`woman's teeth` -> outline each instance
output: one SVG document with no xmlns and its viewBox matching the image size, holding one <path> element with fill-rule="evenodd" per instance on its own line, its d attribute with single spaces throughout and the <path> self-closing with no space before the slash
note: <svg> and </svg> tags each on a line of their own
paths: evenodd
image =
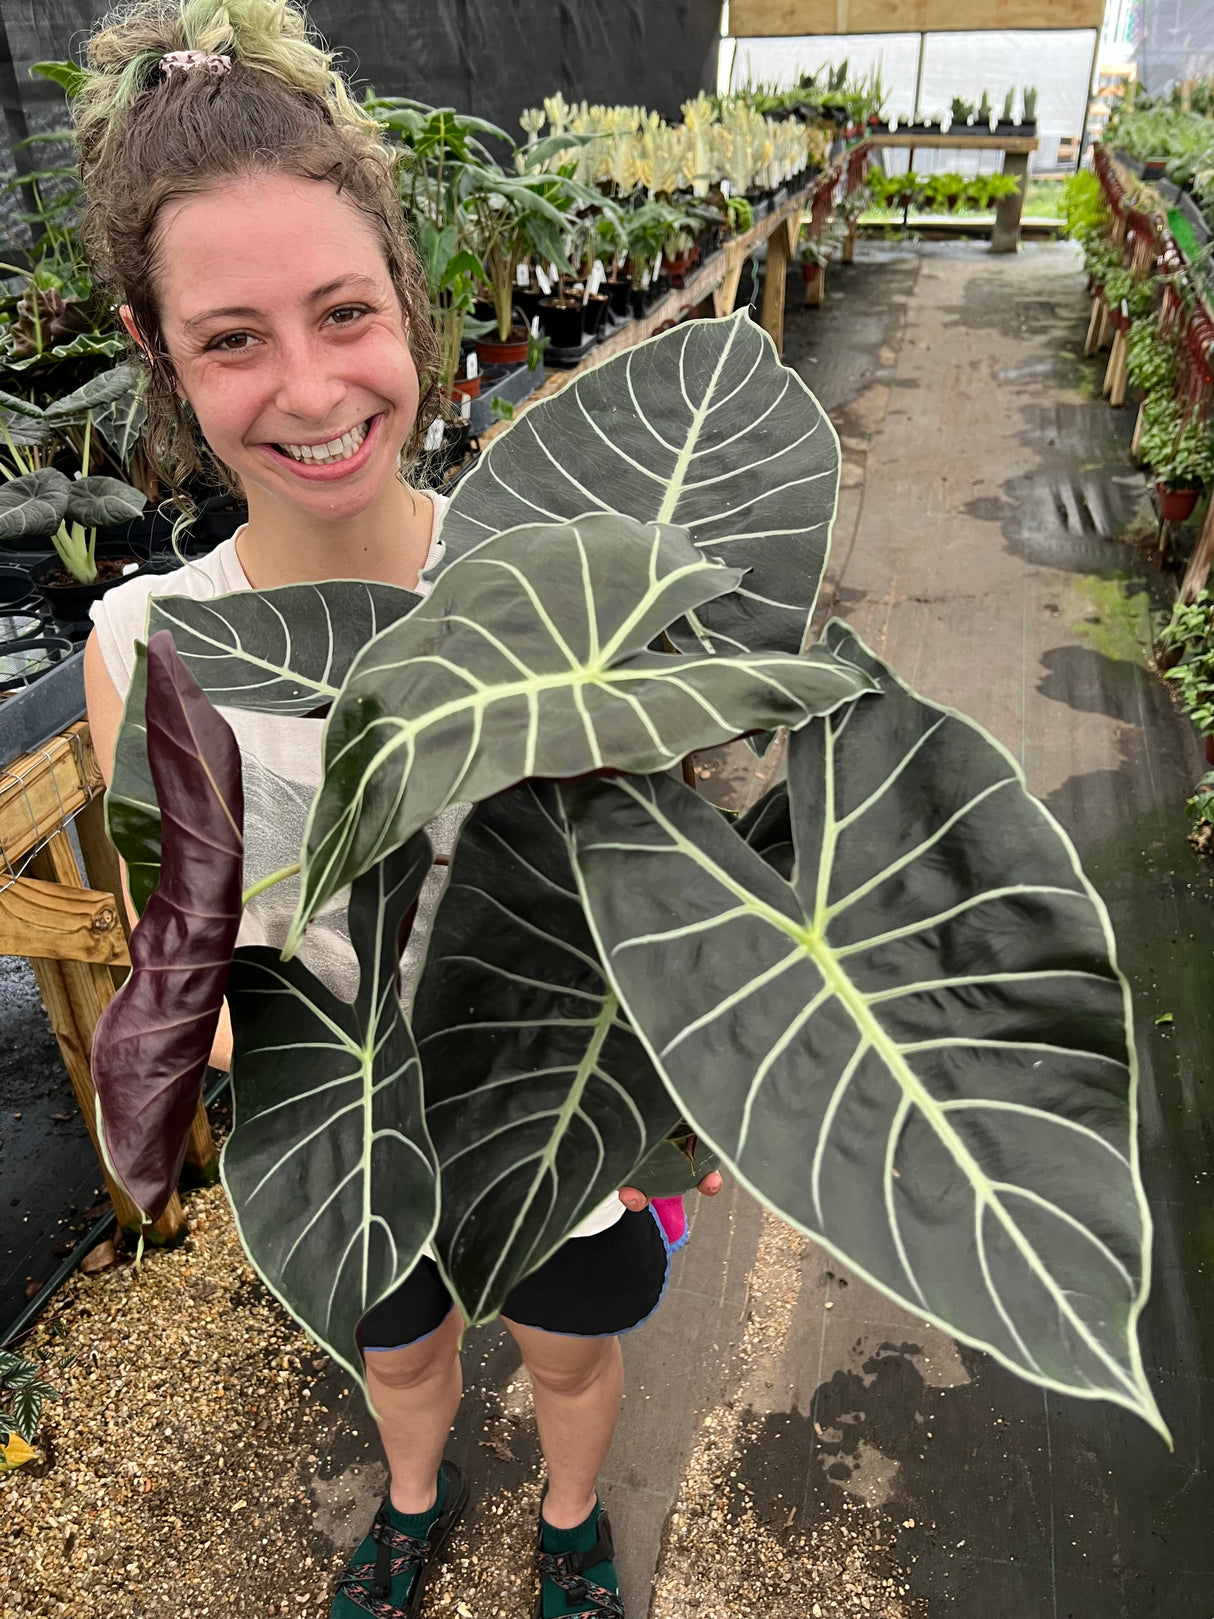
<svg viewBox="0 0 1214 1619">
<path fill-rule="evenodd" d="M 279 445 L 280 449 L 298 461 L 314 464 L 330 464 L 348 459 L 355 454 L 365 439 L 369 426 L 368 422 L 363 422 L 339 437 L 320 445 L 296 445 L 285 443 Z"/>
</svg>

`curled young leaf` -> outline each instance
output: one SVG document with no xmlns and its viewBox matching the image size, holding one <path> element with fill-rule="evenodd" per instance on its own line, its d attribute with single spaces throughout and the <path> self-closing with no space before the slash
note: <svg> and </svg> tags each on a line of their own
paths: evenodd
<svg viewBox="0 0 1214 1619">
<path fill-rule="evenodd" d="M 129 940 L 132 972 L 98 1021 L 92 1057 L 101 1135 L 110 1168 L 148 1221 L 158 1217 L 176 1186 L 218 1021 L 241 915 L 243 801 L 240 754 L 233 734 L 176 656 L 169 633 L 158 632 L 147 647 L 147 755 L 162 820 L 160 880 Z"/>
<path fill-rule="evenodd" d="M 561 787 L 573 834 L 573 860 L 599 950 L 630 1018 L 688 1117 L 771 1209 L 813 1235 L 899 1302 L 1049 1389 L 1119 1402 L 1164 1430 L 1144 1374 L 1135 1328 L 1147 1291 L 1150 1227 L 1134 1143 L 1135 1072 L 1127 987 L 1117 968 L 1109 920 L 1063 831 L 1027 792 L 1013 758 L 969 720 L 914 695 L 841 624 L 829 626 L 826 644 L 875 676 L 884 695 L 806 725 L 790 739 L 789 782 L 738 829 L 754 838 L 771 863 L 697 797 L 664 777 Z"/>
</svg>

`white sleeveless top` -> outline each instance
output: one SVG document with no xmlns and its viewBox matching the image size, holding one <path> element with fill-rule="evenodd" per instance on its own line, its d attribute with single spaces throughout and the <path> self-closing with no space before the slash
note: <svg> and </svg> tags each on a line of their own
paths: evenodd
<svg viewBox="0 0 1214 1619">
<path fill-rule="evenodd" d="M 246 888 L 295 860 L 303 842 L 307 814 L 321 780 L 323 719 L 272 715 L 217 706 L 236 737 L 241 752 L 245 812 L 243 882 Z M 139 576 L 110 591 L 90 608 L 99 648 L 119 695 L 125 700 L 134 669 L 136 640 L 146 640 L 149 598 L 159 595 L 180 595 L 204 600 L 252 588 L 236 553 L 240 529 L 208 555 L 170 573 Z M 326 904 L 310 924 L 298 953 L 301 961 L 339 998 L 352 1001 L 358 988 L 358 966 L 347 927 L 348 893 L 346 889 Z M 237 945 L 283 946 L 299 897 L 298 877 L 280 882 L 254 898 L 244 910 Z M 434 865 L 425 882 L 401 968 L 405 1005 L 410 1004 L 431 919 L 446 877 L 447 867 Z M 437 854 L 448 857 L 468 806 L 457 806 L 441 813 L 426 829 Z M 592 1210 L 571 1235 L 592 1236 L 610 1227 L 626 1210 L 614 1195 Z M 442 557 L 441 522 L 447 499 L 431 491 L 434 513 L 431 545 L 424 566 L 429 568 Z M 416 591 L 424 595 L 431 585 L 422 577 Z"/>
</svg>

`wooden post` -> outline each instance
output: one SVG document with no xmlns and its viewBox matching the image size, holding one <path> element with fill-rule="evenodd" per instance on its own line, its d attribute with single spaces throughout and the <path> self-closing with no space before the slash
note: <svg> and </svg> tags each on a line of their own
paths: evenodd
<svg viewBox="0 0 1214 1619">
<path fill-rule="evenodd" d="M 31 958 L 31 965 L 87 1127 L 101 1158 L 96 1128 L 96 1094 L 89 1063 L 94 1033 L 102 1011 L 115 991 L 108 966 L 82 961 Z M 35 877 L 79 889 L 83 884 L 66 831 L 54 833 L 29 862 Z M 149 1241 L 161 1245 L 176 1241 L 186 1230 L 185 1214 L 175 1191 L 161 1217 L 144 1232 Z M 103 1173 L 118 1222 L 125 1229 L 137 1234 L 140 1229 L 139 1213 L 119 1185 L 110 1176 L 101 1159 Z"/>
<path fill-rule="evenodd" d="M 998 200 L 991 238 L 991 253 L 1015 253 L 1019 247 L 1021 218 L 1027 180 L 1028 152 L 1005 152 L 1003 160 L 1003 173 L 1017 177 L 1020 182 L 1015 192 Z"/>
<path fill-rule="evenodd" d="M 790 258 L 787 231 L 778 227 L 768 238 L 766 268 L 760 314 L 760 324 L 772 339 L 778 355 L 783 353 L 783 327 L 787 268 Z"/>
<path fill-rule="evenodd" d="M 1199 538 L 1190 559 L 1180 588 L 1179 599 L 1182 604 L 1190 606 L 1205 587 L 1214 561 L 1214 496 L 1212 496 Z"/>
<path fill-rule="evenodd" d="M 840 258 L 842 263 L 853 263 L 858 221 L 854 218 L 849 222 L 847 234 L 843 243 Z"/>
<path fill-rule="evenodd" d="M 1103 293 L 1097 293 L 1093 299 L 1088 328 L 1082 352 L 1084 357 L 1091 357 L 1097 350 L 1099 333 L 1102 325 Z"/>
<path fill-rule="evenodd" d="M 1145 424 L 1144 421 L 1146 401 L 1144 397 L 1139 406 L 1130 449 L 1131 458 L 1136 461 L 1140 460 L 1140 447 Z"/>
</svg>

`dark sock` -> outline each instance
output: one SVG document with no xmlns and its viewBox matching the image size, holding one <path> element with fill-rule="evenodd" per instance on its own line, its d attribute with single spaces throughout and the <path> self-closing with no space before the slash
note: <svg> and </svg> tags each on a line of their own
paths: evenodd
<svg viewBox="0 0 1214 1619">
<path fill-rule="evenodd" d="M 444 1506 L 446 1491 L 446 1478 L 440 1466 L 437 1481 L 437 1494 L 435 1504 L 425 1512 L 417 1514 L 403 1514 L 394 1507 L 389 1496 L 386 1502 L 387 1514 L 390 1522 L 397 1530 L 416 1539 L 425 1539 L 430 1529 L 440 1514 Z"/>
<path fill-rule="evenodd" d="M 602 1505 L 596 1500 L 593 1510 L 583 1523 L 570 1529 L 555 1529 L 541 1516 L 543 1550 L 554 1555 L 572 1551 L 590 1551 L 598 1538 L 598 1524 Z M 562 1590 L 551 1581 L 546 1579 L 543 1586 L 543 1619 L 560 1619 L 566 1615 L 581 1614 L 594 1608 L 585 1601 L 571 1601 Z M 583 1570 L 583 1577 L 612 1591 L 617 1588 L 616 1573 L 612 1562 L 604 1561 Z"/>
</svg>

